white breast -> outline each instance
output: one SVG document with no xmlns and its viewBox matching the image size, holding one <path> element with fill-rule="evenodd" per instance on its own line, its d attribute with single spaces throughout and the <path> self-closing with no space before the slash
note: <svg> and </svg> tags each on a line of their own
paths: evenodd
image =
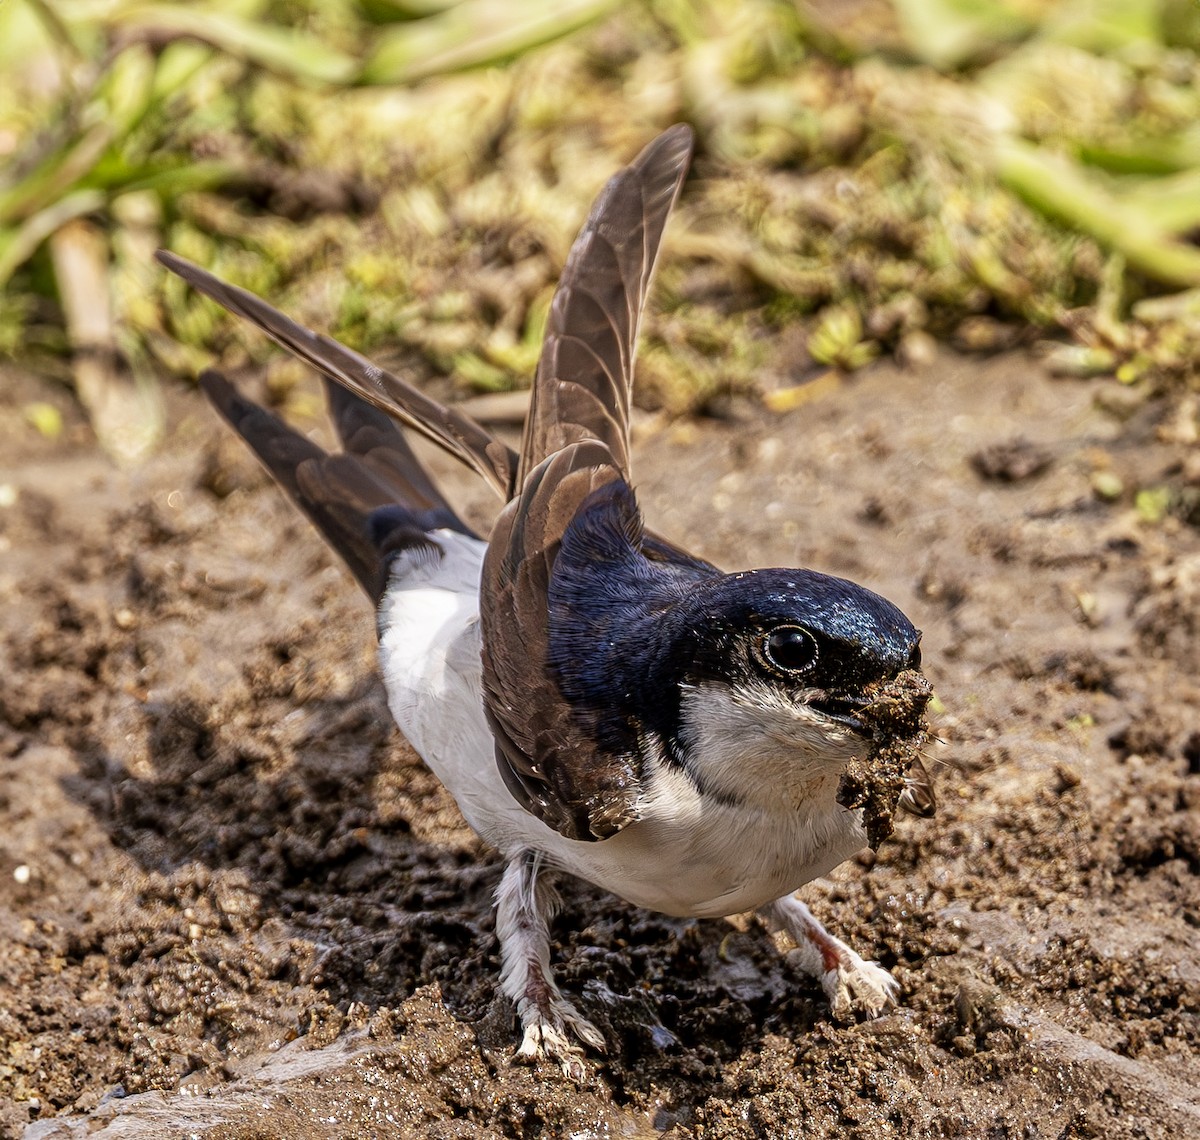
<svg viewBox="0 0 1200 1140">
<path fill-rule="evenodd" d="M 833 766 L 823 779 L 808 781 L 808 796 L 801 802 L 781 788 L 775 804 L 768 806 L 729 802 L 699 793 L 694 784 L 680 769 L 660 763 L 652 765 L 640 820 L 603 843 L 578 844 L 554 836 L 553 857 L 562 866 L 642 907 L 679 916 L 718 917 L 752 910 L 792 892 L 813 879 L 825 874 L 867 844 L 859 811 L 847 811 L 835 802 L 839 771 Z"/>
<path fill-rule="evenodd" d="M 478 593 L 485 542 L 448 530 L 438 530 L 431 535 L 444 552 L 440 558 L 426 550 L 405 552 L 395 559 L 378 615 L 380 634 L 379 657 L 393 717 L 409 742 L 452 794 L 469 823 L 485 839 L 507 850 L 506 832 L 530 816 L 514 802 L 504 786 L 495 762 L 492 737 L 484 716 L 482 697 Z"/>
<path fill-rule="evenodd" d="M 542 851 L 550 863 L 640 906 L 670 914 L 716 917 L 753 909 L 821 876 L 866 844 L 860 816 L 835 804 L 837 771 L 805 769 L 803 794 L 790 784 L 749 807 L 701 797 L 688 777 L 665 763 L 651 764 L 640 820 L 607 841 L 589 843 L 567 840 L 524 810 L 510 795 L 499 773 L 482 703 L 478 593 L 485 542 L 443 529 L 431 535 L 444 551 L 441 559 L 425 550 L 403 554 L 395 560 L 379 613 L 381 665 L 393 715 L 402 732 L 455 799 L 472 828 L 508 855 L 526 847 Z M 711 704 L 721 694 L 699 693 L 690 697 L 714 711 L 697 724 L 723 725 L 729 711 Z M 727 748 L 716 761 L 725 780 L 739 760 Z M 749 768 L 760 775 L 782 770 L 759 755 Z"/>
</svg>

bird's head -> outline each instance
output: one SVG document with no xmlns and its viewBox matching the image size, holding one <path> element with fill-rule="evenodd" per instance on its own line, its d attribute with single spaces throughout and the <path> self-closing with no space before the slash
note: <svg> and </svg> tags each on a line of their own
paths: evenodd
<svg viewBox="0 0 1200 1140">
<path fill-rule="evenodd" d="M 640 552 L 641 530 L 631 491 L 621 482 L 599 489 L 578 511 L 562 541 L 550 587 L 550 667 L 566 700 L 602 755 L 661 755 L 673 771 L 682 767 L 703 793 L 773 811 L 834 803 L 859 807 L 889 818 L 924 735 L 924 710 L 931 691 L 920 669 L 920 633 L 893 603 L 849 581 L 804 569 L 766 569 L 727 574 L 695 561 L 648 558 Z M 849 787 L 838 789 L 853 760 Z"/>
<path fill-rule="evenodd" d="M 865 758 L 876 747 L 921 734 L 930 690 L 920 671 L 920 633 L 895 605 L 850 581 L 805 570 L 769 569 L 726 575 L 701 584 L 680 601 L 672 656 L 681 692 L 678 733 L 685 761 L 700 785 L 720 795 L 768 806 L 807 801 L 835 790 L 849 760 Z"/>
</svg>

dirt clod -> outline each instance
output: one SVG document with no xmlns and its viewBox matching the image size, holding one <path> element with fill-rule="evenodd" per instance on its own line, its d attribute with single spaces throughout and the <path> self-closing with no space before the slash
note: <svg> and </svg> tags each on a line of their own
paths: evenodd
<svg viewBox="0 0 1200 1140">
<path fill-rule="evenodd" d="M 1021 437 L 1000 443 L 991 444 L 975 452 L 971 458 L 972 465 L 980 476 L 989 480 L 1010 483 L 1026 480 L 1045 471 L 1053 462 L 1054 456 L 1049 450 Z"/>
<path fill-rule="evenodd" d="M 894 831 L 893 817 L 906 783 L 906 776 L 927 740 L 926 707 L 932 696 L 932 688 L 927 678 L 919 670 L 903 670 L 890 682 L 880 685 L 871 695 L 870 703 L 856 714 L 871 733 L 872 741 L 863 758 L 851 760 L 839 784 L 837 802 L 848 809 L 863 807 L 863 818 L 870 846 L 875 850 Z"/>
</svg>

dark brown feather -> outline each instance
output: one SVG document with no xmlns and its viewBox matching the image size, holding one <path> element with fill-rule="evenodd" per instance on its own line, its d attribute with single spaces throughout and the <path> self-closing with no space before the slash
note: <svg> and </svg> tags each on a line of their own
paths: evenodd
<svg viewBox="0 0 1200 1140">
<path fill-rule="evenodd" d="M 385 434 L 384 421 L 389 417 L 413 428 L 478 473 L 507 501 L 514 494 L 519 455 L 467 414 L 447 406 L 418 391 L 406 381 L 383 370 L 331 338 L 312 333 L 249 292 L 223 282 L 201 268 L 169 252 L 160 250 L 156 255 L 160 262 L 206 295 L 244 319 L 249 320 L 288 351 L 325 375 L 334 413 L 350 399 L 361 409 L 362 400 L 381 414 L 368 422 L 359 411 L 352 413 L 353 423 L 339 431 L 349 451 L 360 455 L 367 466 L 407 496 L 399 500 L 413 504 L 446 505 L 397 430 Z M 646 556 L 657 560 L 698 562 L 694 557 L 666 540 L 647 532 L 644 542 Z M 388 437 L 382 448 L 374 444 Z M 337 395 L 345 390 L 346 401 Z M 402 440 L 398 448 L 392 440 Z"/>
<path fill-rule="evenodd" d="M 573 247 L 552 305 L 522 449 L 519 494 L 502 512 L 492 533 L 480 583 L 485 704 L 497 743 L 497 761 L 511 791 L 536 816 L 568 838 L 592 841 L 612 836 L 637 818 L 640 778 L 635 757 L 602 752 L 576 716 L 549 668 L 550 619 L 548 593 L 562 538 L 586 497 L 605 484 L 628 479 L 630 394 L 638 328 L 665 224 L 685 175 L 692 144 L 691 130 L 681 125 L 662 134 L 604 188 Z M 650 540 L 655 555 L 669 559 L 676 552 L 668 543 Z"/>
<path fill-rule="evenodd" d="M 636 819 L 637 775 L 629 758 L 601 755 L 578 722 L 546 666 L 549 638 L 548 592 L 561 537 L 582 500 L 598 488 L 621 477 L 606 447 L 596 441 L 583 441 L 557 452 L 529 475 L 522 495 L 504 508 L 493 530 L 481 588 L 482 654 L 485 705 L 497 744 L 497 762 L 512 793 L 528 810 L 569 838 L 589 840 L 607 837 Z"/>
<path fill-rule="evenodd" d="M 516 473 L 515 454 L 468 415 L 431 399 L 413 385 L 330 338 L 311 332 L 246 290 L 225 283 L 198 266 L 168 251 L 158 250 L 155 257 L 192 286 L 237 315 L 252 322 L 289 352 L 343 385 L 371 405 L 394 417 L 455 455 L 484 478 L 506 499 L 512 494 Z"/>
<path fill-rule="evenodd" d="M 595 438 L 606 444 L 619 471 L 629 481 L 629 411 L 638 333 L 666 222 L 680 191 L 691 157 L 693 136 L 688 126 L 679 124 L 655 138 L 630 166 L 616 174 L 603 189 L 570 253 L 550 309 L 523 441 L 518 483 L 546 457 L 576 441 Z"/>
<path fill-rule="evenodd" d="M 392 415 L 366 403 L 341 384 L 325 376 L 325 386 L 327 402 L 345 451 L 358 457 L 366 468 L 392 490 L 392 502 L 423 510 L 437 509 L 452 511 L 449 505 L 416 456 Z"/>
<path fill-rule="evenodd" d="M 372 539 L 370 520 L 373 511 L 405 501 L 396 497 L 396 486 L 383 479 L 361 459 L 353 454 L 331 455 L 268 411 L 242 396 L 221 374 L 207 369 L 198 381 L 211 402 L 254 451 L 277 482 L 326 539 L 375 603 L 381 597 L 386 579 L 386 554 L 395 552 L 399 545 L 393 532 L 386 553 Z M 403 545 L 433 545 L 418 528 L 408 528 Z"/>
</svg>

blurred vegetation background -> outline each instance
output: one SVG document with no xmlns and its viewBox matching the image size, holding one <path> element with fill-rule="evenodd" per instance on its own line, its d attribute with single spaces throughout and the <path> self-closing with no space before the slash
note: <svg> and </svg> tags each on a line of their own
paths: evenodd
<svg viewBox="0 0 1200 1140">
<path fill-rule="evenodd" d="M 268 298 L 292 315 L 419 379 L 460 393 L 510 391 L 529 382 L 556 276 L 596 189 L 658 130 L 683 119 L 698 129 L 698 155 L 691 183 L 671 229 L 640 359 L 639 401 L 670 416 L 720 408 L 732 398 L 750 398 L 782 411 L 806 399 L 814 378 L 858 368 L 885 352 L 919 367 L 942 341 L 976 353 L 1032 342 L 1063 375 L 1113 374 L 1129 384 L 1195 386 L 1200 329 L 1200 113 L 1200 7 L 1195 0 L 243 0 L 170 4 L 128 0 L 6 0 L 0 21 L 0 355 L 72 386 L 103 445 L 121 462 L 138 462 L 161 438 L 163 378 L 190 377 L 215 358 L 228 369 L 266 361 L 270 395 L 297 416 L 316 415 L 296 370 L 265 341 L 159 270 L 151 254 L 163 245 Z M 21 409 L 33 428 L 52 436 L 61 425 L 53 406 L 32 403 Z"/>
</svg>

